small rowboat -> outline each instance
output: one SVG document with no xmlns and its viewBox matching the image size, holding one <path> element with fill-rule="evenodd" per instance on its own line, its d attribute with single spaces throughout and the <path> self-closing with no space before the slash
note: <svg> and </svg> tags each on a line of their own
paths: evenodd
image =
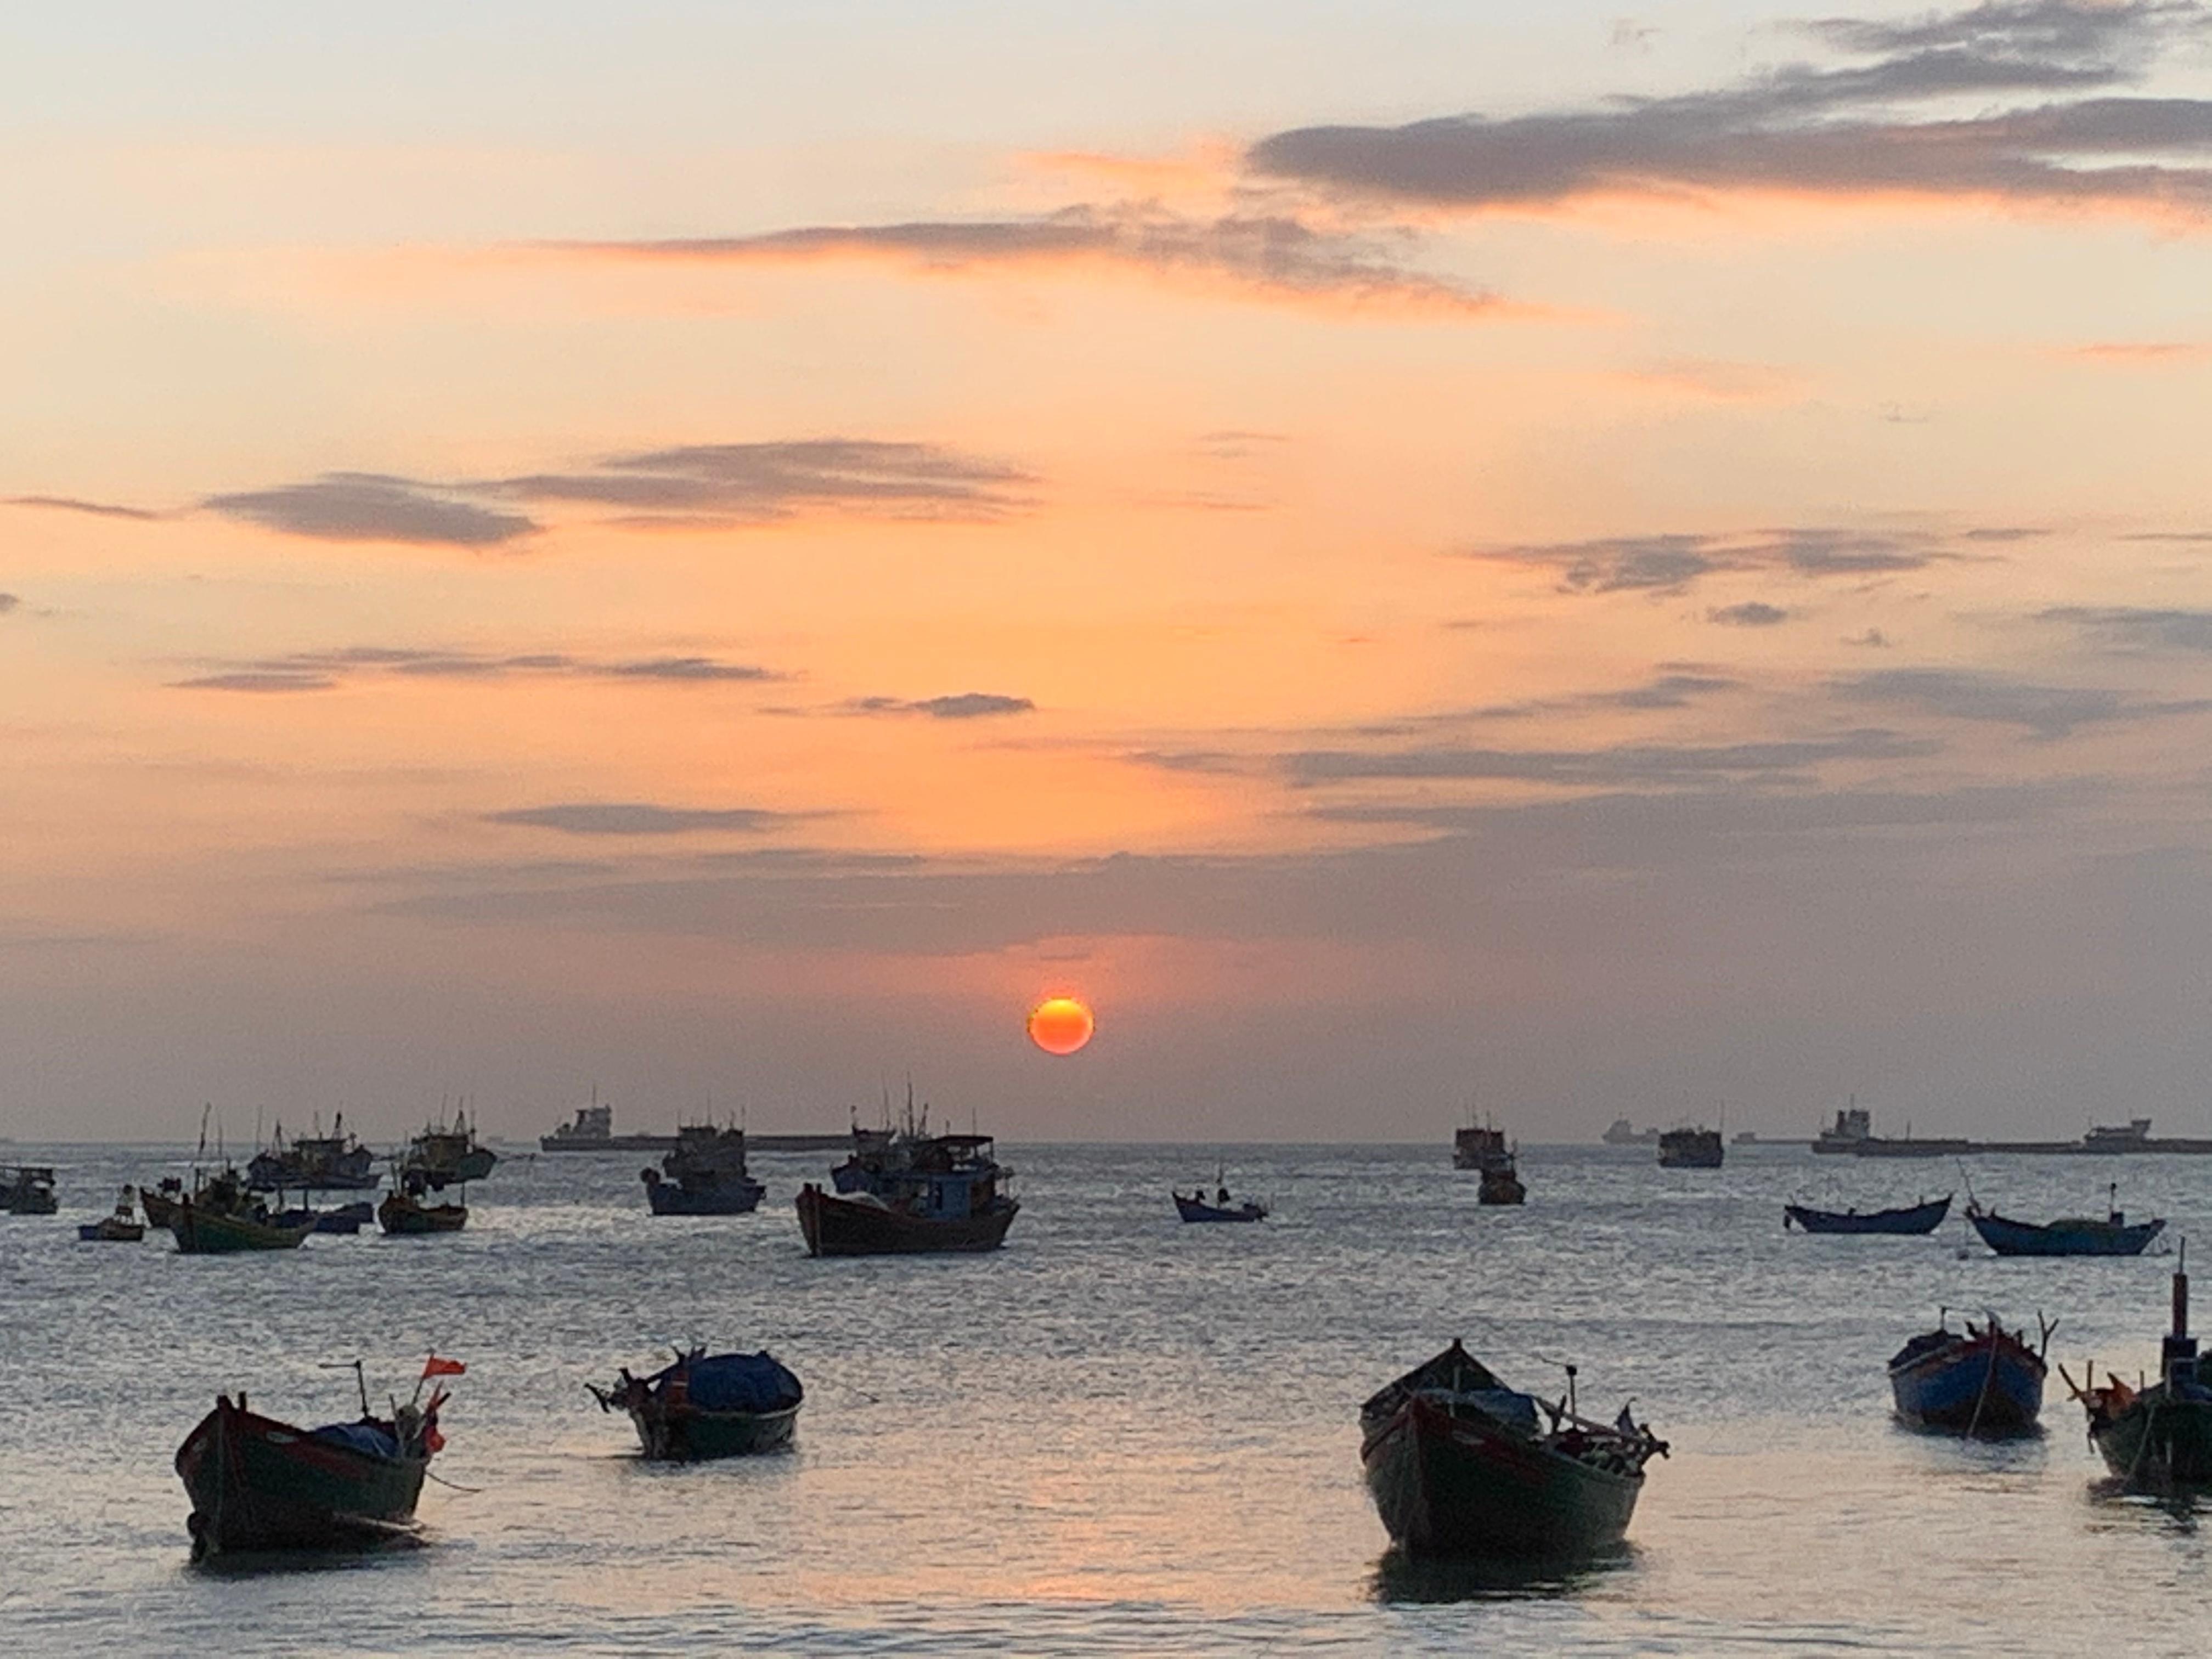
<svg viewBox="0 0 2212 1659">
<path fill-rule="evenodd" d="M 387 1194 L 375 1211 L 380 1229 L 387 1235 L 412 1236 L 458 1232 L 465 1227 L 470 1213 L 465 1205 L 443 1202 L 431 1206 L 412 1193 L 394 1191 Z"/>
<path fill-rule="evenodd" d="M 1941 1200 L 1923 1202 L 1916 1206 L 1862 1213 L 1855 1209 L 1840 1212 L 1827 1211 L 1793 1203 L 1785 1205 L 1785 1231 L 1792 1225 L 1808 1234 L 1853 1234 L 1923 1235 L 1933 1232 L 1948 1214 L 1954 1194 Z"/>
<path fill-rule="evenodd" d="M 78 1225 L 78 1236 L 81 1242 L 143 1242 L 145 1229 L 135 1214 L 136 1193 L 134 1188 L 126 1184 L 122 1189 L 114 1211 L 97 1222 Z"/>
<path fill-rule="evenodd" d="M 1268 1213 L 1267 1207 L 1255 1200 L 1249 1200 L 1235 1206 L 1206 1202 L 1201 1194 L 1188 1197 L 1177 1192 L 1173 1197 L 1180 1218 L 1186 1223 L 1250 1223 L 1264 1219 Z"/>
<path fill-rule="evenodd" d="M 2008 1330 L 1992 1316 L 1980 1327 L 1968 1322 L 1963 1333 L 1951 1331 L 1940 1319 L 1938 1328 L 1912 1338 L 1889 1362 L 1888 1371 L 1897 1416 L 1909 1424 L 1974 1434 L 2017 1434 L 2035 1429 L 2047 1370 L 2044 1355 L 2055 1322 L 2044 1324 L 2040 1346 L 2031 1349 L 2021 1334 Z"/>
</svg>

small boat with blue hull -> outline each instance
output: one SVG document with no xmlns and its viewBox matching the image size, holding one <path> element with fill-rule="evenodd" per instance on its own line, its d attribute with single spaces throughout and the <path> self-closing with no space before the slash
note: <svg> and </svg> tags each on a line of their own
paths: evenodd
<svg viewBox="0 0 2212 1659">
<path fill-rule="evenodd" d="M 1556 1404 L 1508 1388 L 1455 1340 L 1449 1348 L 1386 1386 L 1363 1405 L 1361 1455 L 1370 1493 L 1395 1545 L 1412 1556 L 1582 1558 L 1619 1546 L 1626 1533 L 1650 1457 L 1666 1455 L 1668 1445 L 1632 1419 L 1627 1407 L 1610 1425 L 1583 1419 L 1574 1411 L 1571 1367 L 1568 1399 Z"/>
<path fill-rule="evenodd" d="M 2042 1322 L 2039 1345 L 2030 1348 L 2021 1334 L 2007 1330 L 1992 1314 L 1981 1325 L 1967 1320 L 1962 1332 L 1950 1329 L 1945 1310 L 1936 1329 L 1914 1337 L 1889 1360 L 1888 1371 L 1897 1416 L 1908 1424 L 1976 1435 L 2011 1435 L 2033 1431 L 2038 1423 L 2046 1370 L 2045 1354 L 2056 1322 Z"/>
<path fill-rule="evenodd" d="M 126 1184 L 122 1188 L 114 1212 L 97 1221 L 78 1226 L 80 1242 L 142 1242 L 144 1235 L 144 1227 L 136 1215 L 136 1189 Z"/>
<path fill-rule="evenodd" d="M 640 1379 L 623 1367 L 614 1385 L 606 1389 L 587 1384 L 603 1411 L 624 1410 L 634 1422 L 645 1457 L 657 1461 L 697 1461 L 775 1450 L 791 1443 L 805 1389 L 795 1375 L 767 1352 L 708 1355 L 702 1346 L 678 1355 L 673 1364 L 648 1377 Z"/>
<path fill-rule="evenodd" d="M 1915 1206 L 1863 1212 L 1854 1208 L 1840 1211 L 1824 1210 L 1796 1203 L 1785 1204 L 1785 1231 L 1793 1226 L 1808 1234 L 1858 1235 L 1923 1235 L 1932 1233 L 1947 1217 L 1954 1194 L 1948 1194 L 1939 1200 L 1924 1200 Z"/>
<path fill-rule="evenodd" d="M 310 1223 L 314 1232 L 352 1236 L 376 1218 L 375 1206 L 362 1200 L 331 1209 L 319 1211 L 307 1206 L 281 1211 L 272 1217 L 273 1224 L 283 1226 Z"/>
<path fill-rule="evenodd" d="M 1184 1223 L 1253 1223 L 1265 1218 L 1269 1212 L 1266 1206 L 1252 1199 L 1234 1205 L 1225 1187 L 1218 1188 L 1218 1202 L 1208 1200 L 1202 1187 L 1188 1197 L 1177 1191 L 1173 1196 L 1180 1218 Z"/>
<path fill-rule="evenodd" d="M 1971 1224 L 1995 1253 L 2009 1256 L 2139 1256 L 2166 1225 L 2163 1218 L 2130 1224 L 2120 1209 L 2111 1207 L 2106 1218 L 2066 1218 L 2047 1224 L 2033 1224 L 2006 1218 L 1970 1201 L 1966 1213 Z"/>
</svg>

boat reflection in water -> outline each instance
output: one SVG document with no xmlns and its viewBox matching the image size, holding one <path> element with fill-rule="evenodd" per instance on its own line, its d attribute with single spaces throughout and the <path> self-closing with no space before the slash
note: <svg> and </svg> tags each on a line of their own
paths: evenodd
<svg viewBox="0 0 2212 1659">
<path fill-rule="evenodd" d="M 1600 1588 L 1610 1577 L 1634 1567 L 1637 1559 L 1634 1547 L 1624 1541 L 1608 1550 L 1562 1558 L 1534 1557 L 1457 1559 L 1419 1556 L 1394 1547 L 1377 1559 L 1368 1587 L 1371 1599 L 1383 1604 L 1437 1605 L 1477 1601 L 1537 1601 L 1571 1598 Z"/>
</svg>

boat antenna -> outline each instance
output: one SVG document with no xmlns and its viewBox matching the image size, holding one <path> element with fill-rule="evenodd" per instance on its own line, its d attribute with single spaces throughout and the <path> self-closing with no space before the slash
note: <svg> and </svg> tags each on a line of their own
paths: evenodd
<svg viewBox="0 0 2212 1659">
<path fill-rule="evenodd" d="M 1568 1413 L 1570 1417 L 1578 1416 L 1577 1396 L 1577 1366 L 1571 1363 L 1566 1363 L 1564 1367 L 1567 1382 Z"/>
<path fill-rule="evenodd" d="M 371 1414 L 366 1390 L 363 1363 L 359 1358 L 350 1361 L 325 1363 L 319 1364 L 318 1369 L 332 1370 L 351 1369 L 356 1372 L 357 1387 L 363 1419 L 368 1419 Z"/>
</svg>

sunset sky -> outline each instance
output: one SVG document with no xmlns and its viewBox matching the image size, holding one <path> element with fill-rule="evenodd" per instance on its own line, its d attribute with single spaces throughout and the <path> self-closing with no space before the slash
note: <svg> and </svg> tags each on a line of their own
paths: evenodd
<svg viewBox="0 0 2212 1659">
<path fill-rule="evenodd" d="M 1443 1139 L 1474 1104 L 1527 1141 L 1588 1138 L 1618 1115 L 1805 1133 L 1854 1092 L 1892 1130 L 2063 1133 L 2143 1114 L 2173 1133 L 2212 1133 L 2212 9 L 2169 2 L 1809 8 L 1491 3 L 539 4 L 49 8 L 11 20 L 0 63 L 0 1133 L 188 1139 L 211 1101 L 233 1134 L 338 1109 L 381 1138 L 466 1095 L 495 1133 L 536 1133 L 597 1087 L 634 1127 L 744 1109 L 752 1127 L 839 1127 L 890 1087 L 1011 1139 Z M 1029 1007 L 1065 992 L 1096 1008 L 1097 1038 L 1056 1060 L 1024 1036 Z"/>
</svg>

